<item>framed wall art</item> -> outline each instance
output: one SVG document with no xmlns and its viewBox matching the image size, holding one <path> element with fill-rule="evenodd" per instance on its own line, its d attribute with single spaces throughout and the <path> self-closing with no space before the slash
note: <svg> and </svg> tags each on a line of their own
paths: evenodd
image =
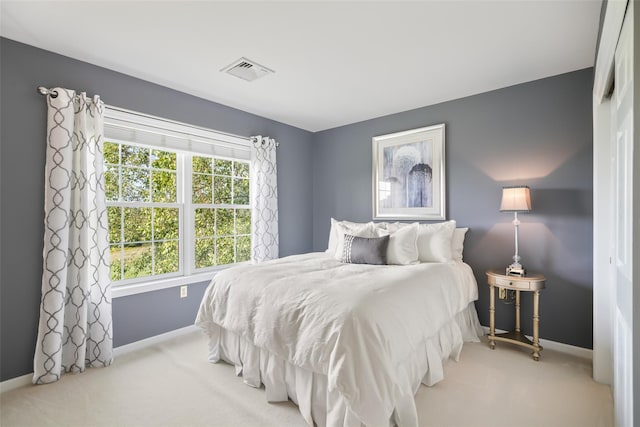
<svg viewBox="0 0 640 427">
<path fill-rule="evenodd" d="M 446 220 L 445 200 L 445 123 L 431 126 L 373 137 L 372 141 L 373 147 L 373 219 L 414 220 Z"/>
</svg>

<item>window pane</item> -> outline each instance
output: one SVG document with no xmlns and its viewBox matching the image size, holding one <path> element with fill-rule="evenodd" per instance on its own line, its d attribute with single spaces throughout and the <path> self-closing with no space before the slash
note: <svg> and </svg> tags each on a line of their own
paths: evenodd
<svg viewBox="0 0 640 427">
<path fill-rule="evenodd" d="M 148 148 L 139 147 L 130 145 L 122 144 L 121 149 L 121 157 L 123 165 L 140 166 L 149 167 L 150 151 Z"/>
<path fill-rule="evenodd" d="M 213 237 L 215 233 L 215 209 L 201 208 L 203 209 L 195 209 L 195 237 Z"/>
<path fill-rule="evenodd" d="M 167 169 L 176 170 L 176 153 L 169 152 L 165 151 L 155 150 L 151 150 L 151 159 L 152 161 L 151 166 L 154 168 Z"/>
<path fill-rule="evenodd" d="M 226 236 L 234 234 L 234 209 L 216 209 L 216 236 Z"/>
<path fill-rule="evenodd" d="M 251 240 L 250 236 L 238 236 L 236 239 L 236 262 L 240 262 L 247 261 L 251 259 Z"/>
<path fill-rule="evenodd" d="M 215 238 L 216 243 L 217 261 L 217 265 L 221 265 L 234 263 L 235 256 L 234 255 L 234 237 Z"/>
<path fill-rule="evenodd" d="M 215 264 L 215 242 L 213 238 L 207 238 L 203 239 L 196 239 L 195 244 L 195 264 L 196 268 L 202 268 L 212 266 Z"/>
<path fill-rule="evenodd" d="M 251 209 L 236 209 L 236 234 L 251 234 Z"/>
<path fill-rule="evenodd" d="M 121 280 L 122 272 L 121 273 L 122 259 L 121 261 L 122 254 L 121 245 L 110 245 L 110 256 L 111 260 L 110 269 L 110 277 L 111 281 Z"/>
<path fill-rule="evenodd" d="M 122 208 L 118 207 L 107 207 L 108 222 L 109 230 L 109 243 L 119 243 L 122 241 L 121 236 L 121 216 Z"/>
<path fill-rule="evenodd" d="M 249 178 L 249 163 L 241 162 L 234 162 L 234 176 L 239 177 L 245 178 Z"/>
<path fill-rule="evenodd" d="M 151 275 L 152 269 L 152 260 L 151 243 L 147 243 L 143 244 L 124 244 L 124 279 L 128 279 L 142 277 Z"/>
<path fill-rule="evenodd" d="M 231 182 L 232 178 L 228 177 L 214 176 L 214 204 L 232 204 L 231 189 Z"/>
<path fill-rule="evenodd" d="M 119 144 L 105 141 L 103 145 L 104 161 L 109 164 L 115 165 L 119 165 Z"/>
<path fill-rule="evenodd" d="M 155 265 L 154 274 L 162 274 L 175 272 L 179 271 L 179 258 L 178 241 L 173 240 L 173 241 L 162 242 L 154 244 L 154 259 Z"/>
<path fill-rule="evenodd" d="M 233 203 L 238 204 L 249 205 L 249 179 L 240 179 L 236 178 L 234 181 L 234 199 Z"/>
<path fill-rule="evenodd" d="M 109 201 L 119 201 L 119 185 L 118 172 L 119 168 L 116 166 L 107 166 L 105 170 L 105 189 L 106 199 Z"/>
<path fill-rule="evenodd" d="M 153 197 L 153 202 L 176 202 L 177 198 L 177 189 L 176 172 L 170 172 L 153 170 L 152 173 Z"/>
<path fill-rule="evenodd" d="M 199 203 L 208 204 L 212 203 L 212 175 L 193 174 L 192 185 L 193 189 L 192 198 L 192 203 Z"/>
<path fill-rule="evenodd" d="M 144 202 L 149 200 L 149 172 L 147 169 L 143 169 L 123 167 L 122 170 L 122 201 L 140 201 Z"/>
<path fill-rule="evenodd" d="M 151 208 L 124 208 L 124 241 L 128 243 L 137 242 L 150 241 L 152 240 L 151 229 Z"/>
<path fill-rule="evenodd" d="M 154 208 L 154 231 L 153 236 L 154 240 L 166 240 L 179 238 L 179 208 Z"/>
<path fill-rule="evenodd" d="M 214 174 L 218 175 L 222 175 L 231 176 L 232 174 L 232 161 L 228 160 L 216 159 L 214 159 Z"/>
<path fill-rule="evenodd" d="M 192 171 L 200 173 L 211 174 L 212 172 L 212 159 L 207 157 L 202 157 L 194 156 L 192 159 Z"/>
</svg>

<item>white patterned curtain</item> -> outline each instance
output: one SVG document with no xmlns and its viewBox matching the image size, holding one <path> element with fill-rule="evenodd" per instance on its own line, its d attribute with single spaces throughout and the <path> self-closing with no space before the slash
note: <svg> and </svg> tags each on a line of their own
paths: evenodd
<svg viewBox="0 0 640 427">
<path fill-rule="evenodd" d="M 34 362 L 33 384 L 51 383 L 58 380 L 63 372 L 83 372 L 86 367 L 107 366 L 112 363 L 112 332 L 108 228 L 103 169 L 103 121 L 104 105 L 97 95 L 92 99 L 87 98 L 85 93 L 78 95 L 73 90 L 54 88 L 47 96 L 48 113 L 45 176 L 45 225 L 43 259 L 42 294 L 40 317 Z"/>
<path fill-rule="evenodd" d="M 254 263 L 278 258 L 279 254 L 278 219 L 278 202 L 277 179 L 276 150 L 278 144 L 274 139 L 261 136 L 251 137 L 252 145 L 251 165 L 252 199 L 252 259 Z"/>
</svg>

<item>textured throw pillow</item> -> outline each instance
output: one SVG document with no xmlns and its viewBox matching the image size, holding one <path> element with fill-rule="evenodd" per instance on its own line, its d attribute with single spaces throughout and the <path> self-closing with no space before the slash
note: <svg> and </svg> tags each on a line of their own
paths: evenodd
<svg viewBox="0 0 640 427">
<path fill-rule="evenodd" d="M 362 264 L 383 265 L 387 264 L 387 251 L 389 243 L 389 236 L 375 237 L 370 238 L 353 236 L 355 235 L 345 234 L 343 240 L 342 257 L 341 262 L 345 263 Z"/>
<path fill-rule="evenodd" d="M 328 249 L 324 252 L 334 255 L 337 249 L 339 237 L 339 232 L 337 226 L 339 224 L 343 225 L 346 227 L 351 228 L 361 226 L 365 223 L 356 223 L 348 221 L 339 221 L 331 217 L 331 225 L 329 238 L 328 245 Z M 373 224 L 373 222 L 370 222 L 366 224 Z"/>
<path fill-rule="evenodd" d="M 455 228 L 452 239 L 452 259 L 455 261 L 463 261 L 463 255 L 464 241 L 466 233 L 468 230 L 468 227 L 463 228 Z"/>
<path fill-rule="evenodd" d="M 334 255 L 335 259 L 341 261 L 343 256 L 344 236 L 348 234 L 358 237 L 363 237 L 367 238 L 374 237 L 378 237 L 374 231 L 373 222 L 363 224 L 351 223 L 343 223 L 341 222 L 336 224 L 337 243 Z"/>
<path fill-rule="evenodd" d="M 420 262 L 449 262 L 452 258 L 452 248 L 451 244 L 454 230 L 456 226 L 456 222 L 454 220 L 445 222 L 432 224 L 420 224 L 418 234 L 417 244 Z"/>
<path fill-rule="evenodd" d="M 387 225 L 387 232 L 389 232 L 389 245 L 387 251 L 387 263 L 394 265 L 409 265 L 418 263 L 418 255 L 417 240 L 419 227 L 418 223 L 409 224 L 399 223 L 395 223 Z"/>
</svg>

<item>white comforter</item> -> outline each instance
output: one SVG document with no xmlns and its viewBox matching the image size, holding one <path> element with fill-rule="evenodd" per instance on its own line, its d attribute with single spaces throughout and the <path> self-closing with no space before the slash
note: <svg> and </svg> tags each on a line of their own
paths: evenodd
<svg viewBox="0 0 640 427">
<path fill-rule="evenodd" d="M 217 274 L 206 291 L 195 323 L 205 330 L 209 323 L 214 323 L 247 339 L 255 345 L 302 368 L 327 375 L 329 390 L 338 390 L 344 397 L 352 411 L 367 425 L 378 425 L 389 419 L 394 409 L 395 396 L 407 393 L 410 380 L 399 375 L 396 367 L 409 357 L 416 347 L 422 345 L 445 324 L 477 298 L 477 284 L 469 266 L 461 262 L 429 263 L 406 266 L 381 266 L 342 264 L 323 252 L 292 256 L 256 265 L 238 266 Z"/>
</svg>

